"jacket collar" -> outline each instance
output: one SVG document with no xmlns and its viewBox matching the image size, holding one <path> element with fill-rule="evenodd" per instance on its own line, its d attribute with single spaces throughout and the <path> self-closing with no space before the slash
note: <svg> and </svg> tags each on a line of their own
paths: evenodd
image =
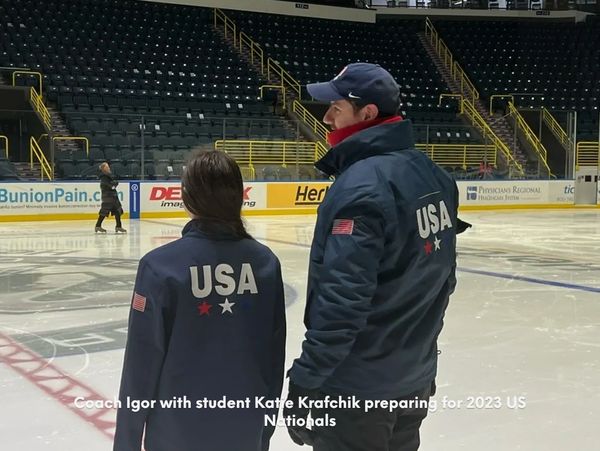
<svg viewBox="0 0 600 451">
<path fill-rule="evenodd" d="M 224 225 L 214 221 L 201 220 L 197 219 L 191 219 L 184 227 L 182 231 L 182 236 L 198 237 L 218 241 L 237 241 L 241 239 L 225 226 Z"/>
<path fill-rule="evenodd" d="M 377 155 L 381 155 L 405 149 L 415 148 L 411 120 L 402 120 L 399 116 L 358 130 L 331 148 L 322 159 L 315 164 L 316 168 L 330 176 L 338 176 L 350 166 L 358 161 Z"/>
<path fill-rule="evenodd" d="M 342 141 L 358 132 L 368 128 L 386 123 L 398 122 L 403 119 L 399 116 L 394 116 L 390 118 L 382 118 L 365 121 L 340 129 L 330 132 L 327 137 L 327 140 L 330 146 L 333 147 L 341 143 Z"/>
</svg>

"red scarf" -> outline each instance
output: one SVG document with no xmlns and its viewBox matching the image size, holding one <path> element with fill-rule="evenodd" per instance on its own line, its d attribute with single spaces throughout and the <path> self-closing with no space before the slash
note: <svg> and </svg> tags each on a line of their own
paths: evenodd
<svg viewBox="0 0 600 451">
<path fill-rule="evenodd" d="M 379 118 L 368 121 L 364 121 L 347 127 L 330 132 L 327 137 L 327 141 L 332 147 L 335 146 L 347 138 L 362 130 L 375 126 L 390 123 L 398 122 L 404 119 L 400 116 L 392 116 L 394 117 L 383 118 Z"/>
</svg>

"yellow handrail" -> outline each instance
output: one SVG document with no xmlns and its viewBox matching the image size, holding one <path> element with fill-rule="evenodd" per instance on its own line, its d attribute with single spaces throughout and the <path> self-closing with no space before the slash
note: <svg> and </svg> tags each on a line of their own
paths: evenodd
<svg viewBox="0 0 600 451">
<path fill-rule="evenodd" d="M 221 10 L 215 7 L 214 12 L 214 26 L 217 27 L 219 23 L 219 19 L 223 23 L 225 36 L 227 39 L 229 30 L 232 33 L 234 46 L 237 46 L 237 31 L 236 24 Z"/>
<path fill-rule="evenodd" d="M 454 58 L 448 47 L 440 37 L 431 20 L 427 16 L 425 27 L 425 36 L 429 38 L 429 41 L 444 64 L 449 71 L 452 79 L 460 84 L 461 92 L 474 103 L 479 97 L 479 93 L 472 82 L 471 82 L 466 73 Z"/>
<path fill-rule="evenodd" d="M 4 140 L 5 146 L 5 151 L 6 159 L 10 158 L 9 157 L 9 139 L 8 137 L 4 135 L 0 135 L 0 139 Z"/>
<path fill-rule="evenodd" d="M 463 110 L 462 101 L 464 97 L 462 94 L 458 94 L 444 93 L 439 96 L 438 107 L 440 107 L 442 102 L 443 97 L 444 98 L 457 98 L 460 108 L 459 114 L 463 114 Z"/>
<path fill-rule="evenodd" d="M 267 85 L 269 84 L 260 86 L 260 94 L 261 100 L 263 97 L 263 91 L 265 88 L 276 89 L 281 90 L 282 92 L 283 106 L 282 104 L 284 111 L 286 107 L 286 88 L 282 86 L 278 85 Z"/>
<path fill-rule="evenodd" d="M 437 46 L 437 50 L 440 57 L 443 61 L 445 66 L 451 68 L 451 76 L 453 76 L 453 56 L 449 49 L 443 41 L 439 38 Z"/>
<path fill-rule="evenodd" d="M 34 86 L 30 88 L 30 100 L 36 112 L 39 113 L 45 126 L 46 126 L 49 131 L 51 128 L 51 117 L 49 112 L 43 101 L 43 76 L 40 72 L 27 70 L 17 70 L 12 73 L 12 85 L 16 87 L 16 79 L 17 75 L 34 75 L 38 77 L 39 85 L 39 93 Z"/>
<path fill-rule="evenodd" d="M 257 164 L 265 164 L 286 166 L 293 164 L 311 165 L 323 157 L 328 150 L 319 142 L 255 141 L 219 140 L 214 143 L 215 150 L 224 151 L 230 155 L 241 165 L 245 164 L 252 168 Z M 497 165 L 497 151 L 495 145 L 437 144 L 417 144 L 417 148 L 428 154 L 433 161 L 441 165 L 467 167 L 477 167 L 483 160 L 492 165 Z"/>
<path fill-rule="evenodd" d="M 425 35 L 443 62 L 446 67 L 450 72 L 452 80 L 460 84 L 460 88 L 461 92 L 465 97 L 462 102 L 462 111 L 470 117 L 473 126 L 478 128 L 485 138 L 488 137 L 494 145 L 504 156 L 508 164 L 516 168 L 521 175 L 525 175 L 523 169 L 519 162 L 515 159 L 510 150 L 506 145 L 493 131 L 474 106 L 476 101 L 480 96 L 476 88 L 460 65 L 454 58 L 448 47 L 440 37 L 431 20 L 427 16 L 425 27 Z"/>
<path fill-rule="evenodd" d="M 327 128 L 319 121 L 299 102 L 296 99 L 293 103 L 293 112 L 297 114 L 310 128 L 322 141 L 327 142 L 327 136 L 329 132 Z"/>
<path fill-rule="evenodd" d="M 328 151 L 329 149 L 324 146 L 320 141 L 318 141 L 314 144 L 316 144 L 315 149 L 315 161 L 318 161 L 323 158 Z"/>
<path fill-rule="evenodd" d="M 19 75 L 34 75 L 38 77 L 39 81 L 39 92 L 41 96 L 43 92 L 43 77 L 41 73 L 39 72 L 27 70 L 17 70 L 12 73 L 12 85 L 16 87 L 16 76 Z"/>
<path fill-rule="evenodd" d="M 600 142 L 578 142 L 576 149 L 576 169 L 579 169 L 580 167 L 593 166 L 599 166 Z"/>
<path fill-rule="evenodd" d="M 30 139 L 30 167 L 33 168 L 34 156 L 40 163 L 41 176 L 41 180 L 44 180 L 44 176 L 45 174 L 49 181 L 53 179 L 53 172 L 52 168 L 50 164 L 46 158 L 41 148 L 33 136 Z"/>
<path fill-rule="evenodd" d="M 61 136 L 55 136 L 51 139 L 54 141 L 83 141 L 87 156 L 89 157 L 89 148 L 90 146 L 89 139 L 85 137 L 81 137 Z"/>
<path fill-rule="evenodd" d="M 291 164 L 313 164 L 321 153 L 323 146 L 319 147 L 319 143 L 311 142 L 267 141 L 237 140 L 217 140 L 214 144 L 215 150 L 224 151 L 230 155 L 240 164 L 246 164 L 250 165 L 261 164 L 274 164 L 284 166 Z"/>
<path fill-rule="evenodd" d="M 251 165 L 247 166 L 249 167 L 240 167 L 240 170 L 242 174 L 243 179 L 247 181 L 254 181 L 256 178 L 255 172 L 255 168 Z"/>
<path fill-rule="evenodd" d="M 260 60 L 261 75 L 264 75 L 265 66 L 264 61 L 264 52 L 260 45 L 251 38 L 246 34 L 244 32 L 240 32 L 239 39 L 239 49 L 242 53 L 244 46 L 248 47 L 250 53 L 251 63 L 254 64 L 255 62 L 255 57 Z"/>
<path fill-rule="evenodd" d="M 573 150 L 573 141 L 567 134 L 562 127 L 555 118 L 546 108 L 542 107 L 542 116 L 543 120 L 555 136 L 564 147 L 569 150 Z"/>
<path fill-rule="evenodd" d="M 286 71 L 279 64 L 279 63 L 272 58 L 269 57 L 267 60 L 267 77 L 269 80 L 273 80 L 272 74 L 276 75 L 281 81 L 282 88 L 286 86 L 291 89 L 296 93 L 298 100 L 301 100 L 301 85 Z"/>
<path fill-rule="evenodd" d="M 510 150 L 506 145 L 493 131 L 471 102 L 467 99 L 463 99 L 463 110 L 467 116 L 471 120 L 471 124 L 479 130 L 484 139 L 489 139 L 492 143 L 504 156 L 508 164 L 514 166 L 521 175 L 525 175 L 523 169 L 520 163 L 515 159 Z"/>
<path fill-rule="evenodd" d="M 436 163 L 443 166 L 460 166 L 464 169 L 479 166 L 482 161 L 486 161 L 489 164 L 497 166 L 497 151 L 495 145 L 489 145 L 443 144 L 417 144 L 416 147 L 424 152 Z"/>
<path fill-rule="evenodd" d="M 430 21 L 426 21 L 425 28 L 425 36 L 430 38 L 429 39 L 429 43 L 435 48 L 438 42 L 438 37 L 437 32 Z M 437 52 L 437 47 L 436 50 Z"/>
<path fill-rule="evenodd" d="M 538 158 L 546 169 L 549 177 L 553 177 L 547 161 L 547 151 L 545 147 L 535 134 L 512 102 L 509 102 L 509 111 L 515 120 L 515 127 L 517 127 L 521 130 L 536 153 Z"/>
<path fill-rule="evenodd" d="M 473 103 L 479 98 L 479 94 L 473 83 L 471 82 L 466 73 L 459 64 L 458 62 L 454 61 L 453 66 L 453 77 L 455 81 L 460 81 L 461 90 L 466 96 L 466 97 L 470 98 Z"/>
<path fill-rule="evenodd" d="M 236 24 L 221 10 L 215 7 L 214 14 L 214 23 L 216 28 L 220 22 L 224 24 L 225 34 L 226 38 L 229 29 L 234 35 L 234 44 L 237 48 L 237 43 L 239 40 L 239 48 L 241 52 L 246 45 L 250 50 L 251 60 L 254 64 L 254 58 L 260 58 L 261 72 L 264 76 L 266 66 L 267 78 L 272 83 L 275 75 L 279 78 L 281 88 L 287 90 L 283 92 L 285 97 L 286 92 L 291 92 L 296 95 L 296 100 L 301 100 L 302 92 L 300 83 L 280 65 L 277 61 L 270 57 L 267 58 L 266 65 L 264 61 L 265 55 L 263 50 L 260 45 L 244 32 L 240 31 L 239 36 L 236 37 L 237 29 Z M 306 109 L 302 110 L 302 119 L 312 128 L 316 130 L 320 128 L 315 124 L 319 121 Z M 322 134 L 323 139 L 326 139 L 327 130 L 323 125 L 319 124 L 325 130 Z"/>
<path fill-rule="evenodd" d="M 514 104 L 514 95 L 510 94 L 495 94 L 490 97 L 490 115 L 494 114 L 493 113 L 493 102 L 495 99 L 506 98 L 510 98 Z"/>
<path fill-rule="evenodd" d="M 48 130 L 52 129 L 51 117 L 49 112 L 43 101 L 41 95 L 39 95 L 34 87 L 30 87 L 30 99 L 35 111 L 39 114 L 44 124 Z"/>
<path fill-rule="evenodd" d="M 513 116 L 517 126 L 524 134 L 527 139 L 533 147 L 535 152 L 542 161 L 550 176 L 551 174 L 550 169 L 547 163 L 547 150 L 516 107 L 513 101 L 508 103 L 509 110 L 509 114 Z"/>
</svg>

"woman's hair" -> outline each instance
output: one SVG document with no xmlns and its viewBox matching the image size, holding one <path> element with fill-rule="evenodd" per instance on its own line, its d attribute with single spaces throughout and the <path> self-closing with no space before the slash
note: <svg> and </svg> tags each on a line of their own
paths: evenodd
<svg viewBox="0 0 600 451">
<path fill-rule="evenodd" d="M 182 198 L 187 210 L 195 216 L 201 227 L 207 231 L 217 232 L 224 229 L 232 233 L 239 238 L 251 238 L 246 230 L 241 215 L 244 191 L 242 175 L 236 162 L 226 153 L 218 151 L 199 151 L 192 155 L 185 168 L 182 178 Z"/>
</svg>

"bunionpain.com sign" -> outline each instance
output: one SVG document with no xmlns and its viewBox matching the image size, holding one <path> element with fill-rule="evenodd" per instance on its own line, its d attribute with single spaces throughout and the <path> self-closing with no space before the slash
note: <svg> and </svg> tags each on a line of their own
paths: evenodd
<svg viewBox="0 0 600 451">
<path fill-rule="evenodd" d="M 96 214 L 101 204 L 101 194 L 99 182 L 63 182 L 61 183 L 8 183 L 0 184 L 0 216 L 29 215 L 74 214 Z M 118 185 L 117 191 L 124 210 L 128 212 L 129 184 L 125 182 Z"/>
</svg>

